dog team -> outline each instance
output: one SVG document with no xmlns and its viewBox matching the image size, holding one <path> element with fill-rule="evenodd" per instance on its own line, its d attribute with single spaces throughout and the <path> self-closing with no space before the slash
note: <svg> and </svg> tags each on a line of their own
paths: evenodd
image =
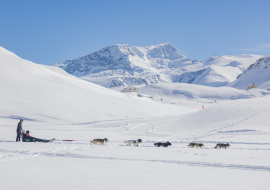
<svg viewBox="0 0 270 190">
<path fill-rule="evenodd" d="M 140 139 L 136 140 L 128 140 L 123 142 L 128 146 L 134 145 L 132 146 L 136 147 L 134 146 L 138 146 L 139 143 L 142 143 L 142 140 Z M 109 140 L 106 138 L 102 139 L 95 139 L 90 142 L 93 144 L 100 145 L 104 145 L 103 144 L 108 142 Z M 154 143 L 154 146 L 159 147 L 167 147 L 173 145 L 168 141 L 165 143 L 162 142 Z M 189 143 L 188 147 L 195 148 L 193 147 L 197 148 L 201 148 L 204 147 L 204 144 L 200 143 Z M 214 147 L 215 149 L 218 148 L 224 148 L 226 149 L 231 145 L 227 144 L 229 143 L 225 144 L 220 143 L 218 144 Z"/>
</svg>

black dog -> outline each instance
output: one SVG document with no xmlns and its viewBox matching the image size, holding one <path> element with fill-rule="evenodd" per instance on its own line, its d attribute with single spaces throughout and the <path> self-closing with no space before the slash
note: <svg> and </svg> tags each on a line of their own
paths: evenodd
<svg viewBox="0 0 270 190">
<path fill-rule="evenodd" d="M 154 146 L 158 147 L 163 146 L 163 147 L 167 147 L 173 145 L 168 141 L 165 143 L 159 142 L 154 144 Z"/>
</svg>

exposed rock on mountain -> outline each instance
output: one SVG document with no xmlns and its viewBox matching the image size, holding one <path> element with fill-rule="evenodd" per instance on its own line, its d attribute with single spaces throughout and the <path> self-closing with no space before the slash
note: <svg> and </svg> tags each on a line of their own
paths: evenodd
<svg viewBox="0 0 270 190">
<path fill-rule="evenodd" d="M 163 69 L 167 67 L 174 67 L 181 63 L 188 64 L 186 63 L 191 63 L 190 59 L 186 58 L 179 50 L 169 43 L 165 43 L 154 46 L 138 47 L 127 45 L 116 45 L 108 46 L 100 50 L 90 54 L 77 58 L 73 60 L 68 60 L 62 63 L 54 64 L 62 68 L 67 72 L 78 77 L 97 73 L 101 73 L 101 75 L 111 76 L 117 74 L 123 75 L 124 74 L 133 76 L 138 75 L 146 74 L 149 72 L 157 72 L 158 69 Z"/>
<path fill-rule="evenodd" d="M 261 56 L 251 55 L 225 56 L 213 56 L 201 62 L 196 60 L 192 60 L 184 55 L 175 47 L 169 43 L 164 43 L 162 44 L 143 47 L 138 47 L 127 45 L 115 45 L 109 46 L 90 54 L 76 58 L 76 59 L 54 64 L 54 66 L 60 67 L 70 74 L 74 75 L 88 81 L 110 88 L 118 86 L 124 86 L 146 84 L 179 82 L 205 85 L 210 86 L 223 86 L 228 84 L 234 80 L 245 68 Z"/>
</svg>

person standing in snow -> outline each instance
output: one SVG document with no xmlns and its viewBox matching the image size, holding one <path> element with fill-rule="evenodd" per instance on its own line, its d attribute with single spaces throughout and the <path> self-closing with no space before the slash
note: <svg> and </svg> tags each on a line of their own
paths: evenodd
<svg viewBox="0 0 270 190">
<path fill-rule="evenodd" d="M 20 139 L 20 138 L 22 130 L 22 124 L 23 120 L 22 118 L 18 124 L 17 129 L 17 133 L 16 142 L 21 140 Z"/>
</svg>

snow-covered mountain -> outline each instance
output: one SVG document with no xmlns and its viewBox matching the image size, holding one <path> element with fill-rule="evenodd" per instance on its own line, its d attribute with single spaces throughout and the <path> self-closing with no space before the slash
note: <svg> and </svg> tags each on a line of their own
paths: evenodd
<svg viewBox="0 0 270 190">
<path fill-rule="evenodd" d="M 178 65 L 191 63 L 191 60 L 186 57 L 176 48 L 172 44 L 168 43 L 165 43 L 154 46 L 138 47 L 127 45 L 116 45 L 108 46 L 100 50 L 85 56 L 83 56 L 73 60 L 68 60 L 62 63 L 55 64 L 55 66 L 59 66 L 69 73 L 78 77 L 87 75 L 100 76 L 124 75 L 131 76 L 140 76 L 148 74 L 157 72 L 158 73 L 157 69 L 165 69 L 168 67 L 173 68 Z"/>
<path fill-rule="evenodd" d="M 17 120 L 21 118 L 30 121 L 58 123 L 89 122 L 89 121 L 113 119 L 122 119 L 127 117 L 127 112 L 130 112 L 129 117 L 152 116 L 171 114 L 175 114 L 181 112 L 181 107 L 172 108 L 168 105 L 163 105 L 146 98 L 130 98 L 121 93 L 103 87 L 92 83 L 87 82 L 71 75 L 56 67 L 40 65 L 23 59 L 8 51 L 0 47 L 0 84 L 1 88 L 0 99 L 0 116 L 2 125 L 5 120 L 9 121 L 13 119 Z"/>
<path fill-rule="evenodd" d="M 54 64 L 67 72 L 84 80 L 92 82 L 108 88 L 119 86 L 123 86 L 160 83 L 169 83 L 173 82 L 190 83 L 211 86 L 224 86 L 235 80 L 238 75 L 249 65 L 262 56 L 252 55 L 224 56 L 214 56 L 202 61 L 192 60 L 184 55 L 175 47 L 170 43 L 165 43 L 161 44 L 143 47 L 138 47 L 127 45 L 115 45 L 109 46 L 90 54 L 76 58 L 76 59 Z"/>
<path fill-rule="evenodd" d="M 241 69 L 243 71 L 250 65 L 254 63 L 257 60 L 263 56 L 259 55 L 254 55 L 248 54 L 245 54 L 241 55 L 235 55 L 231 56 L 227 55 L 219 55 L 208 58 L 207 59 L 203 61 L 204 65 L 208 65 L 223 66 L 228 66 L 237 67 Z"/>
<path fill-rule="evenodd" d="M 209 86 L 216 87 L 224 86 L 235 80 L 235 76 L 242 72 L 239 68 L 230 66 L 209 66 L 208 68 L 193 72 L 187 72 L 181 75 L 173 75 L 172 78 L 172 82 L 187 83 L 192 84 L 196 84 Z"/>
<path fill-rule="evenodd" d="M 259 88 L 267 90 L 270 90 L 270 54 L 268 55 L 263 57 L 259 59 L 253 64 L 250 65 L 243 73 L 238 76 L 237 80 L 230 84 L 230 86 L 240 89 L 247 89 L 248 87 L 248 85 L 250 85 L 254 83 Z"/>
</svg>

